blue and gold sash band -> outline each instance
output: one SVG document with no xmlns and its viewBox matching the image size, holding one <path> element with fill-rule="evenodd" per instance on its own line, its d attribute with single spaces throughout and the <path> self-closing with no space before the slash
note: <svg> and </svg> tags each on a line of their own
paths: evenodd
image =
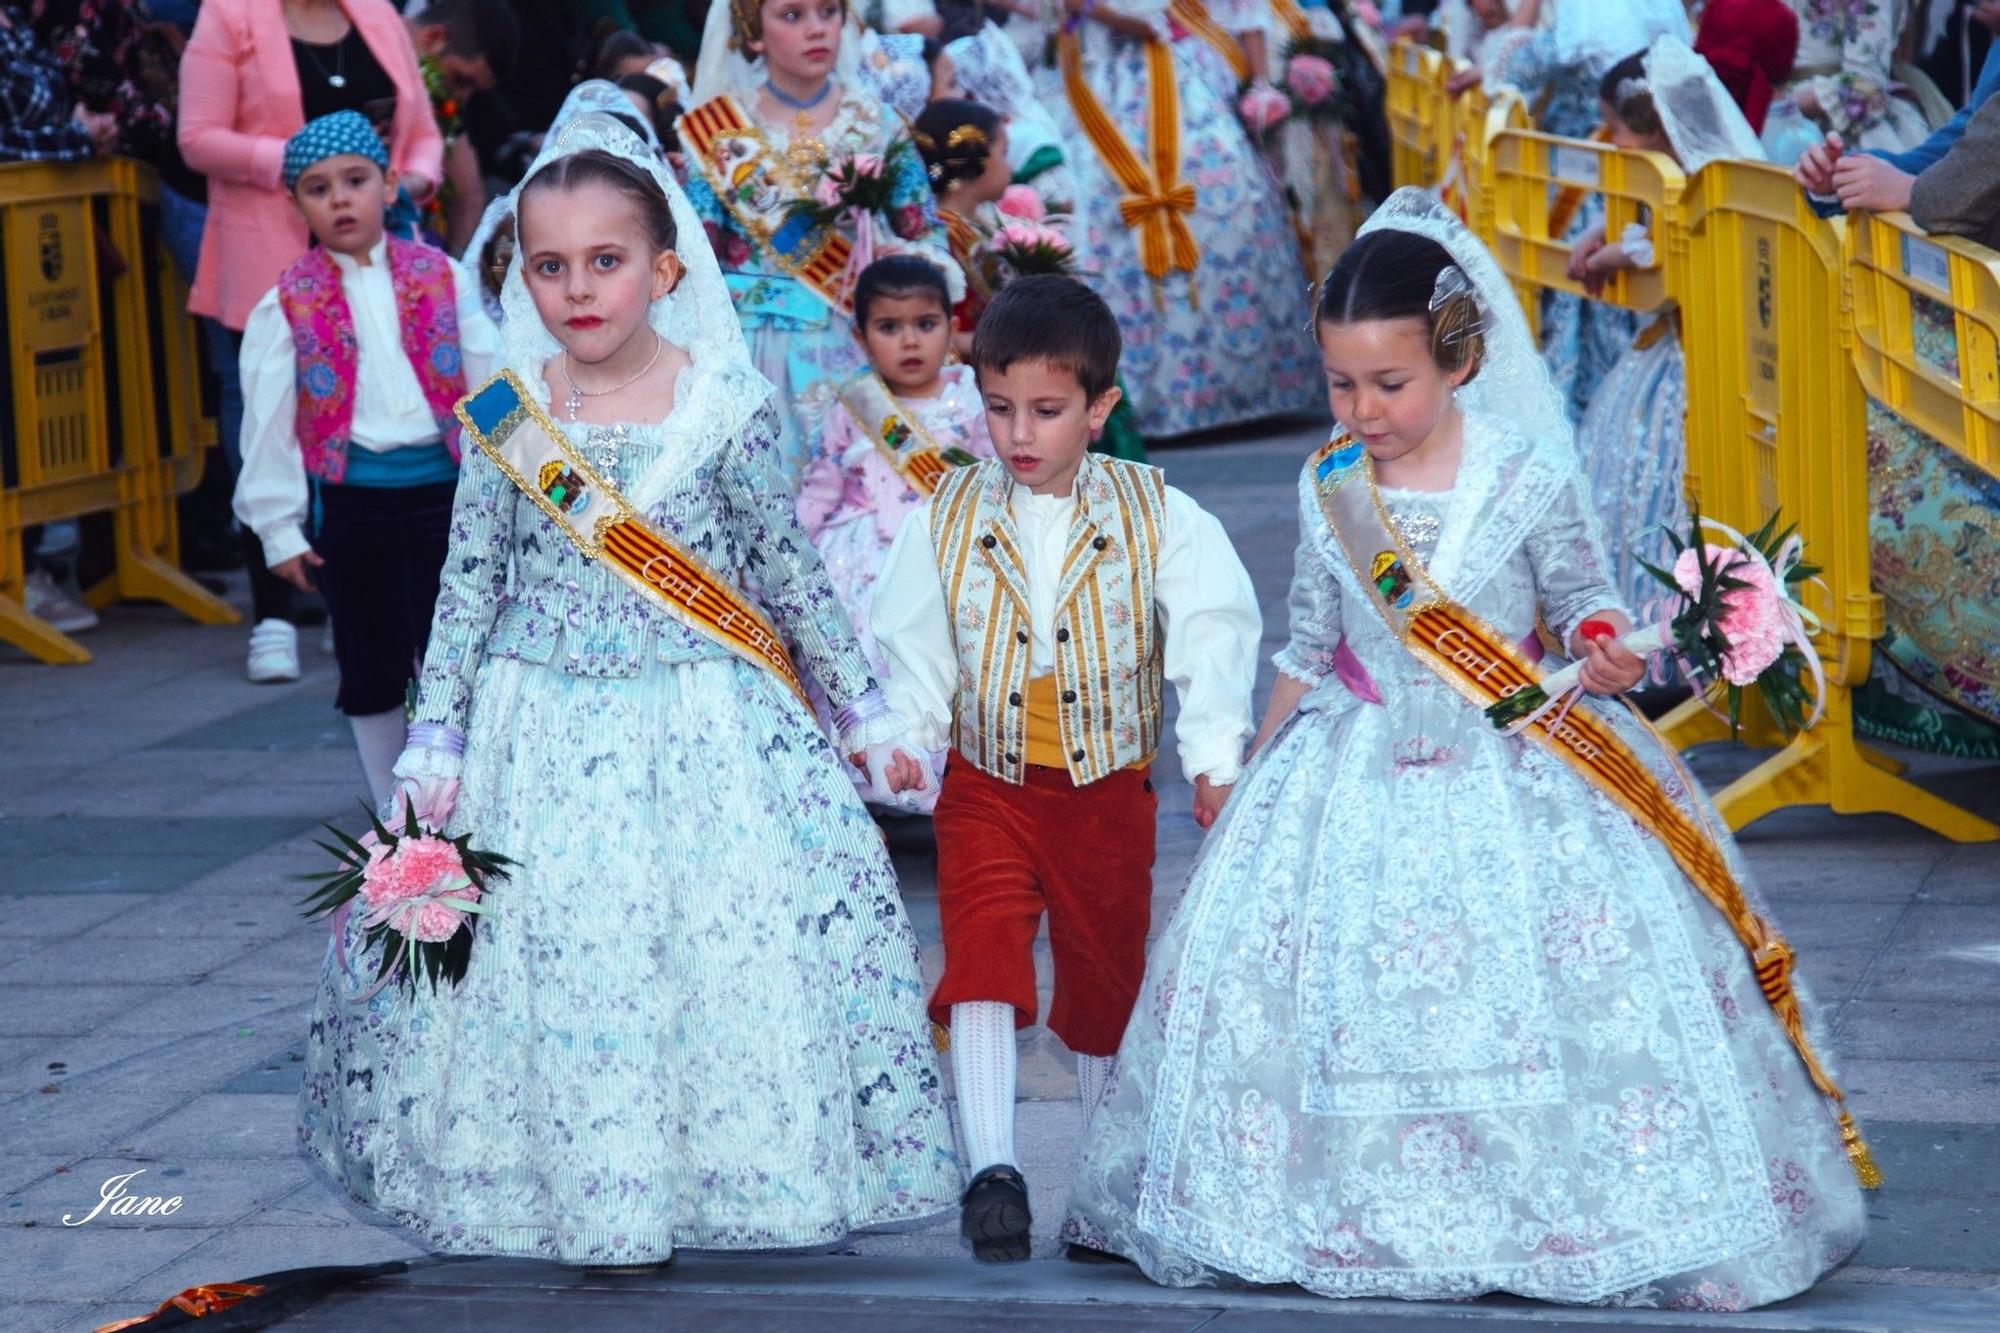
<svg viewBox="0 0 2000 1333">
<path fill-rule="evenodd" d="M 511 371 L 504 370 L 457 405 L 456 414 L 478 446 L 515 485 L 550 518 L 583 555 L 603 563 L 680 623 L 779 678 L 809 710 L 800 677 L 775 627 L 749 598 L 696 554 L 638 513 L 576 450 Z"/>
</svg>

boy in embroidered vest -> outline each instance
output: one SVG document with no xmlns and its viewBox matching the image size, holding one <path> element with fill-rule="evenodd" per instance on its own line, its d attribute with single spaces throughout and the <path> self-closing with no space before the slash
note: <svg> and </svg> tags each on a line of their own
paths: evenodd
<svg viewBox="0 0 2000 1333">
<path fill-rule="evenodd" d="M 391 768 L 405 741 L 405 694 L 425 648 L 446 547 L 461 444 L 453 407 L 471 383 L 485 379 L 499 350 L 499 333 L 483 311 L 475 284 L 436 249 L 384 236 L 384 211 L 397 192 L 382 143 L 363 116 L 345 110 L 309 122 L 286 146 L 282 176 L 317 241 L 258 303 L 247 320 L 241 355 L 245 411 L 235 513 L 258 536 L 271 572 L 304 589 L 317 584 L 329 605 L 340 677 L 337 705 L 350 719 L 373 801 L 379 806 L 395 788 Z"/>
<path fill-rule="evenodd" d="M 1251 698 L 1262 621 L 1251 582 L 1220 524 L 1149 466 L 1086 453 L 1118 399 L 1119 329 L 1106 303 L 1076 280 L 1044 274 L 1010 282 L 983 315 L 971 349 L 997 458 L 947 472 L 928 503 L 909 514 L 887 558 L 870 619 L 890 670 L 887 693 L 921 743 L 951 749 L 935 814 L 945 972 L 930 1005 L 933 1021 L 948 1022 L 965 1149 L 974 1175 L 963 1198 L 961 1228 L 980 1260 L 1027 1259 L 1030 1219 L 1025 1184 L 1014 1164 L 1015 1037 L 1038 1013 L 1033 941 L 1047 912 L 1056 981 L 1048 1025 L 1077 1055 L 1080 1094 L 1088 1117 L 1103 1090 L 1142 979 L 1150 911 L 1157 803 L 1149 773 L 1162 729 L 1163 680 L 1179 694 L 1178 746 L 1202 828 L 1219 813 L 1252 731 Z"/>
</svg>

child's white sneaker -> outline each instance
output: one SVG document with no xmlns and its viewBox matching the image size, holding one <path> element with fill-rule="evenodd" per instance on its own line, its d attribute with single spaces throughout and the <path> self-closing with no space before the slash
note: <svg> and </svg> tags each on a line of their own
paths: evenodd
<svg viewBox="0 0 2000 1333">
<path fill-rule="evenodd" d="M 273 618 L 258 622 L 250 636 L 245 676 L 253 683 L 274 683 L 294 681 L 300 679 L 300 671 L 297 628 L 291 623 Z"/>
</svg>

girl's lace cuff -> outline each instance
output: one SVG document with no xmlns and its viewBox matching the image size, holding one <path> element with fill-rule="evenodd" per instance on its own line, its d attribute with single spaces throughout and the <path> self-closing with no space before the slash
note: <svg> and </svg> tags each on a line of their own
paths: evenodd
<svg viewBox="0 0 2000 1333">
<path fill-rule="evenodd" d="M 864 750 L 868 745 L 902 739 L 907 729 L 903 720 L 893 711 L 880 688 L 872 688 L 836 712 L 833 718 L 838 746 L 844 755 Z"/>
</svg>

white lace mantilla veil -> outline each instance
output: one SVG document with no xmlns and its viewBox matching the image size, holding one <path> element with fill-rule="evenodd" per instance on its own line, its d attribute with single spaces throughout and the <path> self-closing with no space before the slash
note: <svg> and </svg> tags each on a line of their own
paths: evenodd
<svg viewBox="0 0 2000 1333">
<path fill-rule="evenodd" d="M 1662 127 L 1681 162 L 1684 172 L 1691 177 L 1710 162 L 1720 159 L 1767 160 L 1762 143 L 1706 59 L 1677 37 L 1665 34 L 1655 40 L 1644 58 L 1646 78 Z"/>
<path fill-rule="evenodd" d="M 735 47 L 731 0 L 712 0 L 706 17 L 694 77 L 691 109 L 723 93 L 753 96 L 765 80 L 763 60 Z M 847 21 L 843 23 L 834 76 L 845 93 L 859 88 L 860 44 L 851 1 Z"/>
<path fill-rule="evenodd" d="M 676 427 L 676 447 L 665 450 L 657 464 L 627 488 L 626 497 L 640 512 L 652 508 L 691 465 L 734 438 L 771 397 L 774 389 L 753 364 L 729 294 L 702 223 L 663 159 L 625 124 L 598 110 L 580 113 L 548 136 L 538 157 L 509 198 L 512 203 L 541 170 L 556 159 L 595 149 L 634 163 L 654 179 L 668 199 L 677 234 L 676 249 L 686 271 L 672 292 L 651 304 L 650 324 L 659 335 L 688 353 L 693 363 L 682 373 L 670 422 Z M 563 349 L 544 326 L 526 289 L 518 248 L 503 284 L 503 362 L 535 393 L 545 389 L 544 367 Z"/>
<path fill-rule="evenodd" d="M 1407 186 L 1396 190 L 1358 230 L 1358 237 L 1389 229 L 1422 235 L 1443 246 L 1471 284 L 1480 306 L 1485 348 L 1477 375 L 1457 391 L 1456 400 L 1462 410 L 1494 417 L 1514 425 L 1529 441 L 1546 442 L 1573 454 L 1573 431 L 1562 395 L 1550 375 L 1512 287 L 1483 243 L 1435 196 L 1417 187 Z"/>
<path fill-rule="evenodd" d="M 593 111 L 623 113 L 642 124 L 644 137 L 656 150 L 659 145 L 651 124 L 638 115 L 628 96 L 609 81 L 592 78 L 576 85 L 567 96 L 544 136 L 544 142 L 577 116 Z M 476 272 L 487 244 L 503 221 L 513 215 L 513 195 L 511 191 L 498 195 L 488 203 L 474 232 L 463 253 L 463 262 Z"/>
<path fill-rule="evenodd" d="M 1669 34 L 1690 45 L 1694 39 L 1683 0 L 1554 0 L 1553 32 L 1558 58 L 1563 65 L 1586 67 L 1594 77 L 1626 57 L 1647 49 L 1656 37 Z"/>
</svg>

